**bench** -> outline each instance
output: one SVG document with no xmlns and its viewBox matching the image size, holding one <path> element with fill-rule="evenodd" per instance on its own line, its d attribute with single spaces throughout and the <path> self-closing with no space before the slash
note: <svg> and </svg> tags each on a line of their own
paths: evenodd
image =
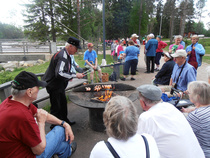
<svg viewBox="0 0 210 158">
<path fill-rule="evenodd" d="M 1 102 L 7 98 L 7 97 L 11 95 L 11 82 L 13 81 L 10 81 L 0 85 L 0 96 Z M 87 82 L 87 80 L 85 79 L 80 79 L 74 78 L 72 81 L 68 82 L 68 83 L 67 87 L 65 91 L 67 92 L 67 91 L 71 90 L 71 89 L 81 85 L 85 82 Z M 38 93 L 37 98 L 33 103 L 36 104 L 45 100 L 49 98 L 49 94 L 47 93 L 46 88 L 41 88 L 43 89 L 40 89 Z M 38 77 L 42 77 L 44 74 L 44 73 L 40 73 L 35 75 Z"/>
</svg>

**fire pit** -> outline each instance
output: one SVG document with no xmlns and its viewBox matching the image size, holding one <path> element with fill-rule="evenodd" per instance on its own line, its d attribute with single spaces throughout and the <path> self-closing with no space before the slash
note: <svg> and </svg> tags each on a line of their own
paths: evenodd
<svg viewBox="0 0 210 158">
<path fill-rule="evenodd" d="M 99 84 L 95 84 L 83 85 L 74 89 L 70 92 L 69 99 L 75 104 L 89 109 L 89 121 L 91 129 L 92 129 L 96 131 L 104 131 L 105 129 L 103 122 L 103 112 L 107 102 L 109 101 L 111 97 L 118 95 L 124 96 L 129 98 L 130 100 L 134 102 L 138 97 L 138 92 L 137 92 L 135 87 L 128 85 L 120 83 L 108 84 L 110 83 L 105 84 L 101 83 Z M 110 94 L 111 92 L 111 94 L 110 98 L 108 98 Z"/>
</svg>

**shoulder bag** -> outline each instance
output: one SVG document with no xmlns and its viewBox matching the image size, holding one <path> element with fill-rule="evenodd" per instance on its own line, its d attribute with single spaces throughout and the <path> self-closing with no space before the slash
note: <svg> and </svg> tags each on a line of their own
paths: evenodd
<svg viewBox="0 0 210 158">
<path fill-rule="evenodd" d="M 120 158 L 120 157 L 114 149 L 110 143 L 111 142 L 105 141 L 104 141 L 106 145 L 114 157 L 115 158 Z M 141 135 L 144 141 L 146 150 L 146 158 L 150 158 L 150 154 L 148 142 L 145 136 Z"/>
</svg>

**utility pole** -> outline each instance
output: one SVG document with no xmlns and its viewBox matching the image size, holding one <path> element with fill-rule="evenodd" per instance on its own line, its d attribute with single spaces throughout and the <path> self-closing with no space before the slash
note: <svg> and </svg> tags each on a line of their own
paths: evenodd
<svg viewBox="0 0 210 158">
<path fill-rule="evenodd" d="M 162 18 L 163 14 L 161 10 L 161 19 L 160 24 L 159 35 L 161 36 L 162 23 Z"/>
<path fill-rule="evenodd" d="M 106 53 L 105 50 L 106 52 L 105 46 L 106 48 L 105 41 L 105 0 L 103 0 L 103 58 L 106 59 Z"/>
<path fill-rule="evenodd" d="M 81 36 L 80 25 L 80 5 L 79 0 L 77 0 L 77 20 L 78 32 L 79 38 Z"/>
</svg>

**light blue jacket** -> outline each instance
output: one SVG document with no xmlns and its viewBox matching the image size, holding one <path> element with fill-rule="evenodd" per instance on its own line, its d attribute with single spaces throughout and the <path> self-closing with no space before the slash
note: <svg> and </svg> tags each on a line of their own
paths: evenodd
<svg viewBox="0 0 210 158">
<path fill-rule="evenodd" d="M 185 47 L 185 42 L 183 41 L 181 41 L 180 44 L 183 45 L 184 49 Z"/>
<path fill-rule="evenodd" d="M 201 66 L 202 62 L 202 56 L 205 55 L 205 50 L 203 46 L 197 42 L 194 46 L 195 46 L 196 62 L 197 60 L 198 66 L 198 67 Z M 192 51 L 192 44 L 188 46 L 187 45 L 186 52 L 189 53 L 187 52 Z M 189 61 L 190 55 L 187 56 L 187 61 Z"/>
</svg>

